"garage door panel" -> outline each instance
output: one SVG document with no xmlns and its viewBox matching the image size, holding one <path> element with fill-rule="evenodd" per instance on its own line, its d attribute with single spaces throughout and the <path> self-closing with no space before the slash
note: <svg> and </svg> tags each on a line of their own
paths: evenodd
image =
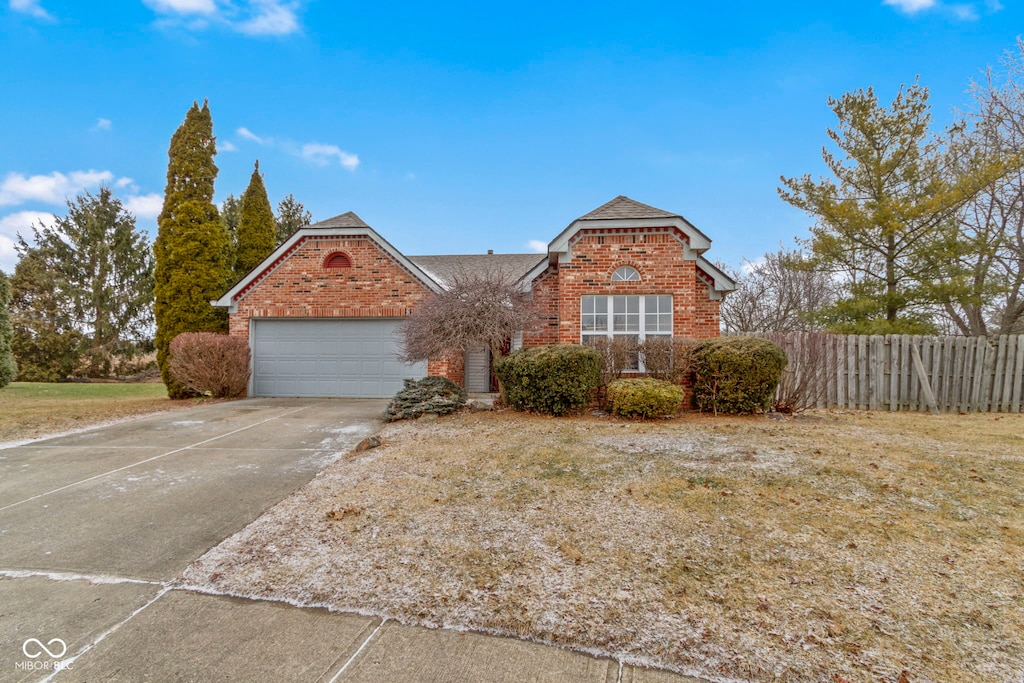
<svg viewBox="0 0 1024 683">
<path fill-rule="evenodd" d="M 426 363 L 408 364 L 399 361 L 399 340 L 396 334 L 399 319 L 322 320 L 253 320 L 252 334 L 253 364 L 254 369 L 253 388 L 256 396 L 361 397 L 389 397 L 402 388 L 404 379 L 425 377 Z"/>
</svg>

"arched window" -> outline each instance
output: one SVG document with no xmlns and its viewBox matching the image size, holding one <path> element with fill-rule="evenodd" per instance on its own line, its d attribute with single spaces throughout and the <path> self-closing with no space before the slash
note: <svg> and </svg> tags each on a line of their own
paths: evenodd
<svg viewBox="0 0 1024 683">
<path fill-rule="evenodd" d="M 630 266 L 623 266 L 616 269 L 613 274 L 611 280 L 613 281 L 640 281 L 641 279 L 640 273 L 634 268 Z"/>
<path fill-rule="evenodd" d="M 342 252 L 336 252 L 329 255 L 324 262 L 324 267 L 330 269 L 350 268 L 352 264 L 351 260 L 348 255 Z"/>
</svg>

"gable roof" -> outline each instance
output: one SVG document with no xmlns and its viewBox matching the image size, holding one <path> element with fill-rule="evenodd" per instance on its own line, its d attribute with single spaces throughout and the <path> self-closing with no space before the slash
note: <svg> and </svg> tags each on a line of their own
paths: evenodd
<svg viewBox="0 0 1024 683">
<path fill-rule="evenodd" d="M 317 228 L 371 228 L 359 216 L 352 211 L 350 211 L 334 217 L 326 219 L 306 227 Z"/>
<path fill-rule="evenodd" d="M 632 199 L 624 195 L 620 195 L 588 213 L 576 219 L 577 221 L 586 220 L 623 219 L 670 218 L 682 218 L 682 216 L 647 205 Z"/>
<path fill-rule="evenodd" d="M 531 254 L 489 254 L 408 256 L 408 258 L 441 285 L 448 285 L 461 274 L 473 276 L 496 272 L 518 278 L 524 277 L 531 269 L 548 258 L 545 254 L 535 253 Z"/>
</svg>

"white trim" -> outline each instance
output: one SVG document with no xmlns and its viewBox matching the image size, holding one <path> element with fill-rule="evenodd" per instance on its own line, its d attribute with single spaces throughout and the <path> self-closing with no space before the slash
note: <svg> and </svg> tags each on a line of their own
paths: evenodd
<svg viewBox="0 0 1024 683">
<path fill-rule="evenodd" d="M 219 299 L 211 301 L 211 305 L 229 308 L 229 313 L 237 312 L 237 303 L 233 298 L 262 274 L 267 267 L 283 255 L 301 240 L 336 238 L 341 239 L 364 238 L 372 242 L 431 291 L 438 292 L 443 289 L 440 284 L 396 249 L 371 228 L 365 227 L 349 227 L 323 228 L 305 227 L 298 230 L 259 264 L 248 273 Z"/>
</svg>

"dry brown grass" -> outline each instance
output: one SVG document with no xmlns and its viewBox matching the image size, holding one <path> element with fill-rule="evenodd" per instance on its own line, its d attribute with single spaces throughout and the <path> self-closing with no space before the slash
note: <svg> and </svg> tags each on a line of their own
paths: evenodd
<svg viewBox="0 0 1024 683">
<path fill-rule="evenodd" d="M 456 416 L 431 423 L 395 423 L 384 430 L 385 446 L 334 464 L 303 490 L 199 560 L 185 573 L 187 582 L 216 590 L 371 612 L 426 625 L 455 625 L 610 652 L 625 659 L 703 675 L 786 681 L 895 681 L 903 670 L 911 681 L 1020 681 L 1024 673 L 1024 415 L 945 416 L 820 412 L 777 423 L 764 417 L 731 418 L 690 415 L 667 422 L 627 423 L 598 418 L 550 419 L 505 413 Z"/>
<path fill-rule="evenodd" d="M 16 382 L 0 390 L 0 443 L 24 440 L 86 427 L 128 417 L 194 406 L 191 401 L 170 401 L 163 384 L 79 383 L 38 383 Z"/>
</svg>

